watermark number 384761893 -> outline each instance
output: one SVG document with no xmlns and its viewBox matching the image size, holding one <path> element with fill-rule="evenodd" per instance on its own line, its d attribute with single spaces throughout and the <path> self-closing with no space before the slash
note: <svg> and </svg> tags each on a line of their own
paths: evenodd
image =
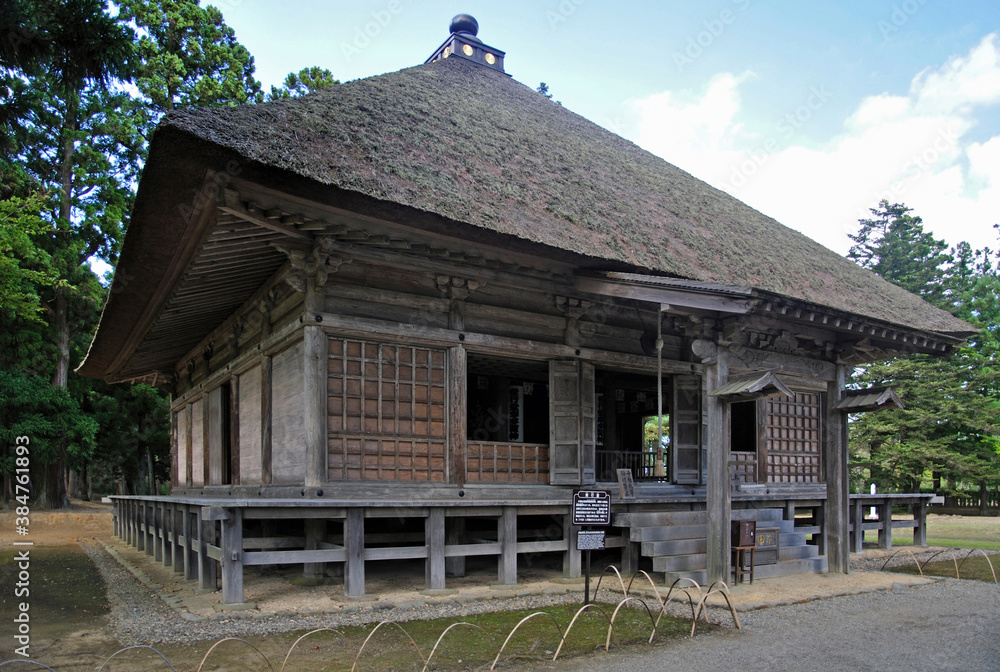
<svg viewBox="0 0 1000 672">
<path fill-rule="evenodd" d="M 15 609 L 13 637 L 17 645 L 14 650 L 18 656 L 29 658 L 30 636 L 30 548 L 16 548 L 14 558 L 16 579 L 13 586 L 13 593 Z M 15 440 L 15 476 L 14 480 L 16 505 L 14 523 L 17 536 L 13 543 L 14 547 L 29 547 L 34 544 L 29 540 L 30 518 L 29 496 L 30 492 L 30 441 L 28 436 L 18 436 Z"/>
</svg>

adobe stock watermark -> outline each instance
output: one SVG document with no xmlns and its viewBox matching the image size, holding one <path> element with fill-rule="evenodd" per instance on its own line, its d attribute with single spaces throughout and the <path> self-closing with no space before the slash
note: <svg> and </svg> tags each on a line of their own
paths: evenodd
<svg viewBox="0 0 1000 672">
<path fill-rule="evenodd" d="M 703 21 L 703 30 L 688 38 L 683 51 L 674 51 L 673 60 L 679 71 L 692 64 L 725 33 L 727 27 L 735 23 L 740 13 L 745 12 L 752 0 L 731 0 L 732 4 L 736 7 L 736 11 L 728 7 L 721 10 L 717 16 Z"/>
<path fill-rule="evenodd" d="M 811 88 L 803 103 L 792 111 L 787 113 L 775 123 L 775 134 L 769 137 L 762 146 L 750 152 L 749 156 L 733 168 L 730 178 L 731 187 L 739 188 L 746 184 L 749 179 L 765 166 L 769 159 L 778 149 L 778 137 L 789 139 L 808 122 L 813 118 L 814 114 L 818 111 L 832 98 L 833 94 L 825 85 L 818 85 Z"/>
<path fill-rule="evenodd" d="M 355 25 L 351 40 L 346 42 L 342 41 L 339 46 L 343 56 L 349 62 L 372 44 L 372 41 L 376 39 L 390 26 L 393 21 L 404 9 L 402 0 L 390 0 L 384 8 L 371 13 L 371 18 L 363 24 Z"/>
<path fill-rule="evenodd" d="M 581 6 L 587 1 L 585 0 L 562 0 L 555 9 L 548 9 L 545 14 L 550 29 L 554 30 L 561 24 L 566 22 L 577 10 Z"/>
<path fill-rule="evenodd" d="M 878 202 L 885 200 L 891 202 L 898 202 L 907 189 L 941 159 L 942 155 L 954 149 L 958 143 L 960 132 L 953 124 L 947 127 L 939 129 L 932 142 L 905 161 L 901 167 L 899 173 L 902 177 L 888 185 L 886 189 L 875 193 L 875 197 Z"/>
<path fill-rule="evenodd" d="M 13 584 L 14 612 L 13 622 L 15 630 L 13 637 L 17 645 L 14 649 L 15 654 L 24 658 L 30 658 L 31 625 L 30 620 L 30 548 L 19 548 L 32 546 L 33 542 L 28 539 L 30 528 L 30 439 L 26 436 L 15 437 L 14 464 L 15 468 L 13 482 L 16 505 L 15 510 L 15 530 L 20 540 L 11 543 L 15 548 L 15 554 L 12 561 L 15 565 L 16 580 Z"/>
<path fill-rule="evenodd" d="M 892 5 L 892 11 L 887 19 L 880 19 L 877 24 L 880 32 L 884 40 L 887 40 L 909 22 L 910 19 L 917 14 L 922 7 L 926 4 L 928 0 L 905 0 L 901 3 Z"/>
</svg>

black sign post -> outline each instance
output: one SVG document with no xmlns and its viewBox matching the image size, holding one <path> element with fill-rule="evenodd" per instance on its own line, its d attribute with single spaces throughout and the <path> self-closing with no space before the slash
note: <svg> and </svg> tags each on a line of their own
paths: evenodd
<svg viewBox="0 0 1000 672">
<path fill-rule="evenodd" d="M 609 492 L 598 490 L 582 490 L 575 493 L 573 497 L 573 525 L 586 527 L 593 526 L 608 526 L 611 522 L 611 498 Z M 589 605 L 589 596 L 591 565 L 591 550 L 600 550 L 605 547 L 604 530 L 579 530 L 577 537 L 577 550 L 585 551 L 585 605 Z"/>
</svg>

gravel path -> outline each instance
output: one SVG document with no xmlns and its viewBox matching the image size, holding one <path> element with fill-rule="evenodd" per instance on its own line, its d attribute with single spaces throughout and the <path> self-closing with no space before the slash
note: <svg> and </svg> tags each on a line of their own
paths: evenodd
<svg viewBox="0 0 1000 672">
<path fill-rule="evenodd" d="M 1000 589 L 994 584 L 945 578 L 936 584 L 814 601 L 806 604 L 763 609 L 741 614 L 742 632 L 723 628 L 677 644 L 644 650 L 639 646 L 623 654 L 566 662 L 559 671 L 650 672 L 701 670 L 727 670 L 781 672 L 822 671 L 942 672 L 947 671 L 981 672 L 1000 671 Z"/>
<path fill-rule="evenodd" d="M 782 672 L 872 670 L 910 672 L 929 671 L 1000 672 L 1000 586 L 951 578 L 921 587 L 906 587 L 740 613 L 743 631 L 732 630 L 727 616 L 712 615 L 725 625 L 712 632 L 703 631 L 695 638 L 652 647 L 634 646 L 626 651 L 529 666 L 533 670 L 632 672 L 683 670 L 726 670 Z M 186 643 L 230 637 L 258 636 L 285 631 L 370 623 L 379 621 L 443 618 L 503 609 L 539 608 L 548 605 L 578 601 L 578 595 L 549 595 L 423 606 L 413 609 L 366 609 L 351 613 L 306 615 L 298 614 L 261 619 L 238 612 L 218 620 L 189 622 L 165 604 L 99 545 L 82 545 L 103 576 L 112 608 L 108 625 L 122 644 Z M 885 559 L 857 559 L 856 569 L 878 569 Z"/>
</svg>

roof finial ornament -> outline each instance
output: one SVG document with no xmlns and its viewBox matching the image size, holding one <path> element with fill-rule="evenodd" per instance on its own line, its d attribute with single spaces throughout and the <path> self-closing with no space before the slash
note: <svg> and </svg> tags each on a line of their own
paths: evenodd
<svg viewBox="0 0 1000 672">
<path fill-rule="evenodd" d="M 452 20 L 450 26 L 450 35 L 425 63 L 429 63 L 453 57 L 457 57 L 477 63 L 504 73 L 503 60 L 506 53 L 483 43 L 477 36 L 479 29 L 479 25 L 476 19 L 468 14 L 458 14 Z"/>
<path fill-rule="evenodd" d="M 475 37 L 478 33 L 479 25 L 475 18 L 468 14 L 458 14 L 451 20 L 450 31 L 452 34 L 459 33 L 468 33 Z"/>
</svg>

